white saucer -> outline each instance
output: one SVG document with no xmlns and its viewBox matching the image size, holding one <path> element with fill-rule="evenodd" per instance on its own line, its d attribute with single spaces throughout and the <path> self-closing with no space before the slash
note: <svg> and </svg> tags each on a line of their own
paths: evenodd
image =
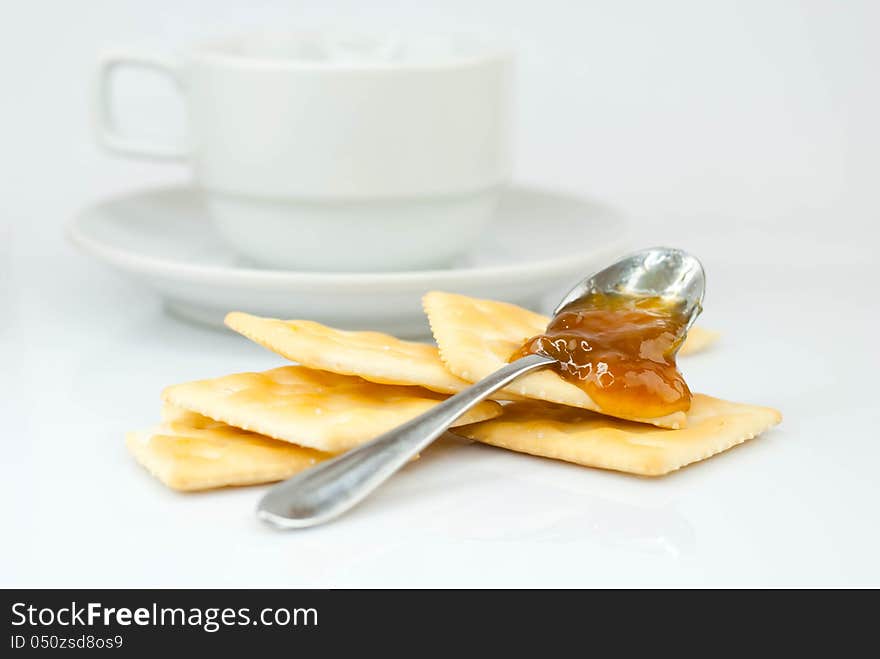
<svg viewBox="0 0 880 659">
<path fill-rule="evenodd" d="M 81 249 L 160 292 L 172 313 L 199 322 L 219 326 L 228 310 L 240 310 L 274 317 L 311 319 L 342 328 L 382 330 L 404 336 L 421 336 L 428 330 L 419 299 L 426 291 L 435 289 L 509 301 L 536 308 L 546 294 L 559 295 L 565 288 L 630 248 L 624 223 L 618 214 L 597 202 L 522 186 L 512 186 L 504 194 L 497 213 L 482 241 L 450 269 L 383 273 L 331 273 L 270 270 L 247 265 L 220 241 L 196 189 L 176 186 L 145 191 L 99 203 L 83 211 L 68 226 L 68 236 Z"/>
</svg>

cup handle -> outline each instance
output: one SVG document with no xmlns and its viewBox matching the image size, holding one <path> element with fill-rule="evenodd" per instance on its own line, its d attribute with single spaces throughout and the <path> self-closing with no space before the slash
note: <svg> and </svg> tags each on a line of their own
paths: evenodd
<svg viewBox="0 0 880 659">
<path fill-rule="evenodd" d="M 171 142 L 163 144 L 124 135 L 118 131 L 114 117 L 110 93 L 114 73 L 119 69 L 126 67 L 147 69 L 158 72 L 170 78 L 178 89 L 182 89 L 182 82 L 177 64 L 171 59 L 156 55 L 128 52 L 107 52 L 100 58 L 93 87 L 93 113 L 96 136 L 99 145 L 112 152 L 132 157 L 166 160 L 182 160 L 188 157 L 188 150 L 185 144 Z"/>
</svg>

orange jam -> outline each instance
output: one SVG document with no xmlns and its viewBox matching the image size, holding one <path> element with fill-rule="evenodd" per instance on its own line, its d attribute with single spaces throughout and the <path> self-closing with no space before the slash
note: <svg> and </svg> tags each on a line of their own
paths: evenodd
<svg viewBox="0 0 880 659">
<path fill-rule="evenodd" d="M 617 416 L 644 418 L 654 418 L 690 409 L 691 393 L 676 365 L 675 353 L 685 337 L 687 318 L 668 302 L 659 298 L 644 298 L 594 293 L 563 308 L 551 321 L 544 333 L 530 339 L 511 357 L 511 361 L 529 354 L 540 353 L 555 359 L 557 372 L 565 379 L 583 389 L 604 412 Z"/>
</svg>

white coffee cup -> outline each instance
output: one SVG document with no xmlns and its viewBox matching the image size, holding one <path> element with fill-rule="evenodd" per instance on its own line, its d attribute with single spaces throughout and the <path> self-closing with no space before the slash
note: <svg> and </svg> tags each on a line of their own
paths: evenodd
<svg viewBox="0 0 880 659">
<path fill-rule="evenodd" d="M 98 140 L 107 149 L 130 156 L 190 160 L 218 230 L 237 251 L 260 265 L 281 268 L 330 271 L 374 271 L 443 267 L 475 242 L 491 217 L 498 193 L 509 176 L 508 116 L 511 57 L 507 49 L 468 37 L 430 36 L 400 38 L 338 35 L 322 32 L 234 37 L 205 42 L 188 48 L 177 59 L 125 52 L 107 53 L 100 62 L 95 89 L 95 112 Z M 172 77 L 185 97 L 189 134 L 186 144 L 160 144 L 119 133 L 113 117 L 110 90 L 116 69 L 129 66 L 151 68 Z"/>
</svg>

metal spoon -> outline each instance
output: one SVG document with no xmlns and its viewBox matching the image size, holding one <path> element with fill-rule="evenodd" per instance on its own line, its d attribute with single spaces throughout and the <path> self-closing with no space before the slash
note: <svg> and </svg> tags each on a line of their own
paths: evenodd
<svg viewBox="0 0 880 659">
<path fill-rule="evenodd" d="M 443 433 L 458 418 L 478 403 L 524 374 L 554 363 L 554 359 L 538 354 L 532 354 L 514 361 L 470 387 L 434 407 L 427 412 L 359 447 L 307 470 L 272 488 L 259 502 L 257 516 L 280 528 L 297 528 L 313 526 L 329 521 L 352 508 Z M 686 331 L 702 310 L 705 279 L 703 267 L 696 258 L 681 250 L 669 248 L 653 248 L 630 255 L 579 283 L 568 293 L 554 310 L 554 315 L 569 304 L 589 294 L 598 292 L 639 297 L 661 297 L 680 305 L 680 311 L 687 318 Z"/>
</svg>

